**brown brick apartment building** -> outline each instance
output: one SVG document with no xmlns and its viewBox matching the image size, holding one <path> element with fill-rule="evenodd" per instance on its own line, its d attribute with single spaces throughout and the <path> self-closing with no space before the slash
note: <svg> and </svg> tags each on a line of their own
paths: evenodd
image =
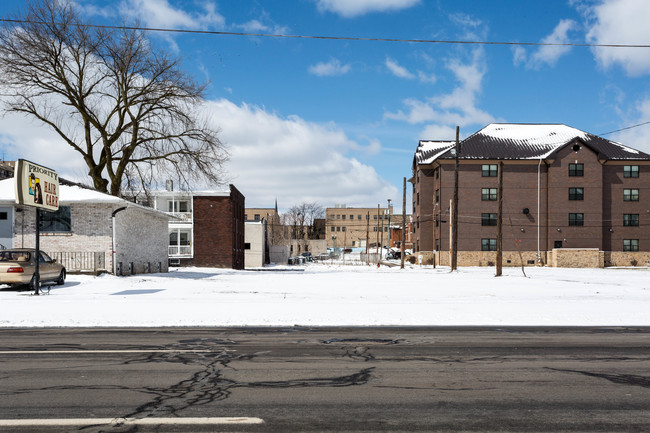
<svg viewBox="0 0 650 433">
<path fill-rule="evenodd" d="M 597 136 L 563 125 L 491 124 L 461 142 L 459 157 L 459 218 L 458 237 L 459 265 L 488 265 L 495 260 L 497 226 L 498 172 L 499 164 L 503 163 L 503 238 L 504 264 L 519 265 L 521 256 L 525 264 L 543 263 L 566 266 L 592 266 L 644 264 L 650 261 L 650 155 Z M 442 264 L 448 263 L 450 234 L 450 203 L 454 188 L 454 142 L 445 141 L 420 141 L 413 162 L 413 178 L 414 249 L 418 251 L 437 250 Z"/>
</svg>

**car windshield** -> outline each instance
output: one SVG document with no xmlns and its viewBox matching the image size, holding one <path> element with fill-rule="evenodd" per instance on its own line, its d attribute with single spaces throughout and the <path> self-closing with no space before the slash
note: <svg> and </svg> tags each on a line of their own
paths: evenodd
<svg viewBox="0 0 650 433">
<path fill-rule="evenodd" d="M 0 251 L 0 261 L 8 261 L 29 262 L 31 254 L 27 251 Z"/>
</svg>

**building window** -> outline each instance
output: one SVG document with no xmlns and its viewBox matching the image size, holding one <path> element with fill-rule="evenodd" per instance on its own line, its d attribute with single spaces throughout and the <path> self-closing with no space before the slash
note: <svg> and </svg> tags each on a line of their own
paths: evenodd
<svg viewBox="0 0 650 433">
<path fill-rule="evenodd" d="M 336 229 L 337 232 L 340 232 L 341 231 L 341 227 L 339 226 L 337 226 Z"/>
<path fill-rule="evenodd" d="M 569 176 L 574 177 L 580 177 L 584 176 L 584 164 L 582 163 L 573 163 L 569 164 Z"/>
<path fill-rule="evenodd" d="M 256 221 L 260 221 L 260 214 L 255 214 L 254 216 L 254 220 Z"/>
<path fill-rule="evenodd" d="M 639 240 L 637 239 L 624 239 L 623 242 L 623 251 L 639 251 Z"/>
<path fill-rule="evenodd" d="M 484 251 L 496 251 L 496 239 L 490 238 L 483 238 L 485 239 L 481 239 L 481 250 Z"/>
<path fill-rule="evenodd" d="M 496 177 L 497 175 L 497 171 L 498 169 L 496 164 L 483 164 L 482 167 L 482 177 Z"/>
<path fill-rule="evenodd" d="M 72 232 L 71 227 L 71 210 L 70 206 L 60 206 L 56 212 L 41 212 L 40 217 L 40 231 L 47 233 L 68 233 Z"/>
<path fill-rule="evenodd" d="M 625 166 L 624 167 L 624 178 L 638 178 L 639 176 L 639 166 L 637 165 L 627 165 Z"/>
<path fill-rule="evenodd" d="M 420 218 L 418 215 L 417 220 L 417 222 L 416 222 L 418 230 L 420 227 Z"/>
<path fill-rule="evenodd" d="M 244 249 L 246 250 L 250 250 L 251 248 L 251 243 L 245 243 L 244 245 Z"/>
<path fill-rule="evenodd" d="M 189 212 L 189 202 L 184 200 L 183 201 L 179 201 L 171 200 L 173 201 L 168 201 L 168 212 L 173 213 L 185 213 Z"/>
<path fill-rule="evenodd" d="M 344 232 L 346 231 L 346 226 L 343 226 L 341 231 Z"/>
<path fill-rule="evenodd" d="M 481 193 L 483 202 L 484 201 L 496 201 L 497 199 L 497 188 L 482 188 L 482 192 Z"/>
<path fill-rule="evenodd" d="M 377 215 L 373 215 L 373 219 L 375 220 L 379 219 L 377 217 Z"/>
<path fill-rule="evenodd" d="M 435 178 L 438 179 L 439 179 L 439 172 L 440 168 L 438 167 L 434 170 L 435 174 Z"/>
<path fill-rule="evenodd" d="M 0 212 L 0 220 L 7 220 L 8 218 L 8 213 L 6 212 Z"/>
<path fill-rule="evenodd" d="M 346 219 L 346 215 L 344 213 L 342 216 L 342 220 L 345 220 Z"/>
<path fill-rule="evenodd" d="M 358 216 L 358 220 L 362 220 L 362 215 L 360 214 L 358 215 L 356 216 Z"/>
<path fill-rule="evenodd" d="M 248 221 L 248 217 L 246 213 L 244 216 L 244 220 L 247 221 Z"/>
<path fill-rule="evenodd" d="M 349 217 L 350 220 L 354 220 L 354 215 L 350 215 L 350 219 Z"/>
<path fill-rule="evenodd" d="M 439 203 L 440 197 L 439 189 L 436 189 L 435 194 L 435 203 Z"/>
<path fill-rule="evenodd" d="M 482 213 L 481 216 L 481 222 L 482 226 L 496 226 L 497 224 L 497 214 L 495 213 Z"/>
<path fill-rule="evenodd" d="M 420 201 L 420 196 L 419 191 L 416 195 L 416 204 L 419 205 Z"/>
<path fill-rule="evenodd" d="M 624 218 L 623 225 L 626 226 L 639 226 L 639 214 L 624 214 Z"/>
<path fill-rule="evenodd" d="M 637 189 L 624 189 L 624 201 L 639 201 L 639 190 Z"/>
<path fill-rule="evenodd" d="M 341 219 L 341 215 L 339 214 L 337 214 L 336 217 L 337 220 L 340 220 Z"/>
<path fill-rule="evenodd" d="M 373 232 L 377 232 L 378 231 L 376 226 L 374 227 L 373 228 Z"/>
<path fill-rule="evenodd" d="M 569 200 L 584 200 L 584 188 L 580 187 L 571 187 L 573 188 L 569 188 Z"/>
<path fill-rule="evenodd" d="M 584 214 L 582 213 L 569 213 L 569 226 L 583 226 L 584 224 Z"/>
</svg>

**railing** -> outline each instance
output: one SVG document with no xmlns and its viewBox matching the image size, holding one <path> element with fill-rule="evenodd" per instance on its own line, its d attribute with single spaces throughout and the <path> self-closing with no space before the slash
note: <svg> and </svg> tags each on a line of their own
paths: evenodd
<svg viewBox="0 0 650 433">
<path fill-rule="evenodd" d="M 192 250 L 191 246 L 169 246 L 169 248 L 168 253 L 169 257 L 190 257 L 192 254 Z"/>
<path fill-rule="evenodd" d="M 191 222 L 192 220 L 192 213 L 190 212 L 167 212 L 168 214 L 173 216 L 177 218 L 182 222 Z M 172 222 L 174 222 L 173 219 Z"/>
<path fill-rule="evenodd" d="M 65 267 L 67 272 L 94 272 L 107 270 L 105 256 L 104 252 L 57 252 L 47 253 L 54 259 Z"/>
</svg>

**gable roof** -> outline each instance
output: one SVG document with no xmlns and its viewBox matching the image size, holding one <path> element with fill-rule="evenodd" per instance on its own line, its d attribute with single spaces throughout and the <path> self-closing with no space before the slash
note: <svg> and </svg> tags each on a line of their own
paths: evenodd
<svg viewBox="0 0 650 433">
<path fill-rule="evenodd" d="M 650 161 L 650 155 L 615 142 L 562 124 L 490 124 L 461 142 L 460 159 L 543 159 L 551 157 L 560 149 L 569 144 L 579 141 L 597 153 L 600 158 L 608 160 L 639 160 Z M 438 155 L 433 159 L 451 159 L 455 157 L 453 146 Z M 421 164 L 429 164 L 434 160 L 424 159 Z"/>
<path fill-rule="evenodd" d="M 446 152 L 455 146 L 455 141 L 442 141 L 420 140 L 415 154 L 413 163 L 414 165 L 429 164 Z"/>
</svg>

